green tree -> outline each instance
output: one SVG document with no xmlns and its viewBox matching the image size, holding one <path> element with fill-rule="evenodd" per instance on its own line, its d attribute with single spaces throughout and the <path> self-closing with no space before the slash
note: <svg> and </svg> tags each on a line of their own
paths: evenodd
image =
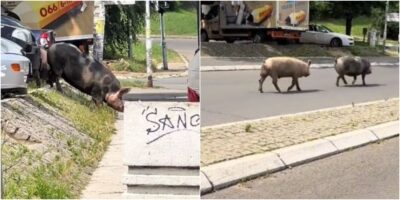
<svg viewBox="0 0 400 200">
<path fill-rule="evenodd" d="M 143 29 L 145 20 L 145 1 L 138 1 L 133 5 L 106 5 L 105 8 L 106 11 L 105 16 L 105 41 L 105 50 L 104 57 L 107 58 L 113 57 L 119 54 L 120 55 L 126 52 L 128 47 L 129 31 L 132 36 L 132 42 L 137 41 L 137 34 Z"/>
<path fill-rule="evenodd" d="M 351 35 L 352 20 L 356 17 L 362 15 L 367 16 L 371 16 L 374 9 L 376 9 L 374 12 L 378 12 L 376 10 L 380 10 L 384 10 L 386 1 L 338 1 L 330 2 L 324 1 L 322 2 L 311 2 L 310 5 L 311 19 L 338 18 L 345 18 L 346 22 L 346 34 Z"/>
</svg>

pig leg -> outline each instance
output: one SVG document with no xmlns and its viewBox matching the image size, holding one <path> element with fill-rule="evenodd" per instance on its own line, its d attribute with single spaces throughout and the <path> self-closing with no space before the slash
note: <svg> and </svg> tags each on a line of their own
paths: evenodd
<svg viewBox="0 0 400 200">
<path fill-rule="evenodd" d="M 36 86 L 39 87 L 41 87 L 40 74 L 39 70 L 37 69 L 38 70 L 34 70 L 34 78 L 36 82 Z"/>
<path fill-rule="evenodd" d="M 288 92 L 295 86 L 296 82 L 296 78 L 294 77 L 292 77 L 292 82 L 290 86 L 289 86 L 287 90 Z"/>
<path fill-rule="evenodd" d="M 281 92 L 277 84 L 277 79 L 279 79 L 275 76 L 271 77 L 273 78 L 273 81 L 272 82 L 274 86 L 278 92 Z"/>
<path fill-rule="evenodd" d="M 341 77 L 344 83 L 347 85 L 347 82 L 343 74 Z"/>
<path fill-rule="evenodd" d="M 301 88 L 299 87 L 299 83 L 297 78 L 295 78 L 296 87 L 297 91 L 301 91 Z"/>
<path fill-rule="evenodd" d="M 340 75 L 337 77 L 336 86 L 339 87 L 339 81 L 341 77 Z"/>
<path fill-rule="evenodd" d="M 59 79 L 59 77 L 55 77 L 55 81 L 57 90 L 62 93 L 63 93 L 63 92 Z"/>
<path fill-rule="evenodd" d="M 356 81 L 357 76 L 355 75 L 352 77 L 354 78 L 352 82 L 352 85 L 354 85 Z"/>
<path fill-rule="evenodd" d="M 362 74 L 362 80 L 364 87 L 366 85 L 365 80 L 365 78 L 366 74 Z"/>
<path fill-rule="evenodd" d="M 95 85 L 92 89 L 91 94 L 93 102 L 95 103 L 97 107 L 100 107 L 102 105 L 103 99 L 102 92 L 101 88 L 100 88 L 96 86 Z"/>
<path fill-rule="evenodd" d="M 263 83 L 265 80 L 267 76 L 265 75 L 260 75 L 261 77 L 259 81 L 259 92 L 262 93 L 263 93 L 263 91 L 262 87 Z"/>
</svg>

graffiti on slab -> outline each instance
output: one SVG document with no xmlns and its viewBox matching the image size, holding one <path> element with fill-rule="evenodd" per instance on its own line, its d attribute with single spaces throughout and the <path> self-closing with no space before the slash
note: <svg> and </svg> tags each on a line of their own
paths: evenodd
<svg viewBox="0 0 400 200">
<path fill-rule="evenodd" d="M 167 112 L 160 111 L 157 107 L 153 107 L 147 106 L 141 113 L 144 118 L 146 125 L 145 131 L 149 139 L 148 138 L 147 144 L 151 144 L 168 135 L 174 134 L 191 132 L 198 133 L 198 130 L 195 129 L 200 126 L 200 115 L 197 113 L 189 113 L 184 107 L 180 107 L 176 106 L 168 107 Z"/>
</svg>

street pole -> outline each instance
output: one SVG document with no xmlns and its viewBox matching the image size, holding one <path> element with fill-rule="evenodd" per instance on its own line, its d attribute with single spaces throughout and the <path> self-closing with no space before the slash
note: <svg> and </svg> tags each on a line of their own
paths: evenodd
<svg viewBox="0 0 400 200">
<path fill-rule="evenodd" d="M 150 0 L 146 0 L 146 4 L 145 23 L 146 41 L 146 63 L 147 65 L 146 70 L 148 79 L 147 86 L 148 87 L 153 87 L 153 83 L 152 72 L 153 74 L 152 65 L 152 53 L 151 48 L 152 50 L 152 44 L 150 36 Z"/>
<path fill-rule="evenodd" d="M 166 49 L 165 34 L 164 25 L 164 21 L 163 12 L 161 12 L 160 15 L 160 20 L 161 36 L 161 44 L 162 48 L 163 64 L 163 70 L 168 70 L 167 54 Z"/>
<path fill-rule="evenodd" d="M 132 51 L 131 47 L 132 49 L 131 43 L 132 45 L 132 38 L 130 26 L 131 26 L 131 19 L 129 19 L 128 22 L 129 23 L 128 28 L 128 57 L 131 58 L 132 58 Z"/>
<path fill-rule="evenodd" d="M 385 51 L 386 38 L 387 34 L 387 15 L 389 8 L 389 0 L 387 0 L 386 5 L 385 13 L 384 18 L 384 26 L 383 41 L 383 54 Z"/>
</svg>

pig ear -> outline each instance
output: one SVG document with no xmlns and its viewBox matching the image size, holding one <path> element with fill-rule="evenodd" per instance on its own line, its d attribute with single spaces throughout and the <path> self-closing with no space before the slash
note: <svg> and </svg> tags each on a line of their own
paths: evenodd
<svg viewBox="0 0 400 200">
<path fill-rule="evenodd" d="M 118 94 L 118 98 L 122 98 L 122 96 L 130 91 L 130 88 L 123 88 L 119 90 Z"/>
<path fill-rule="evenodd" d="M 311 64 L 311 60 L 308 60 L 308 66 L 312 65 Z"/>
</svg>

